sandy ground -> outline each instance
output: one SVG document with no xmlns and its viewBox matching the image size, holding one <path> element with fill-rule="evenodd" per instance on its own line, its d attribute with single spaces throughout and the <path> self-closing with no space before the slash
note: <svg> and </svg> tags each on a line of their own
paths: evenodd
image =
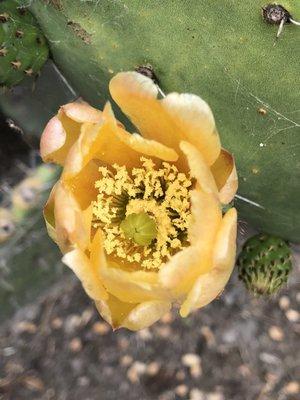
<svg viewBox="0 0 300 400">
<path fill-rule="evenodd" d="M 177 312 L 166 314 L 162 321 L 149 328 L 134 334 L 123 329 L 113 333 L 110 328 L 99 316 L 74 277 L 68 274 L 37 301 L 21 310 L 1 328 L 0 351 L 0 400 L 51 400 L 112 400 L 127 399 L 134 400 L 149 399 L 168 400 L 184 399 L 195 400 L 299 400 L 299 370 L 300 348 L 299 344 L 300 322 L 298 310 L 300 299 L 299 271 L 295 268 L 288 287 L 276 297 L 267 300 L 251 298 L 235 275 L 220 299 L 185 320 L 178 318 Z"/>
</svg>

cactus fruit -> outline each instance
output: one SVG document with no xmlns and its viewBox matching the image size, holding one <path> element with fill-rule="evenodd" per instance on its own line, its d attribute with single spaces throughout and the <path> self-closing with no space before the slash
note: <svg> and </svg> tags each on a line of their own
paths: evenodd
<svg viewBox="0 0 300 400">
<path fill-rule="evenodd" d="M 45 38 L 36 23 L 34 18 L 26 8 L 19 7 L 18 2 L 13 0 L 5 0 L 0 2 L 0 85 L 10 87 L 17 84 L 27 76 L 33 76 L 37 74 L 48 57 L 48 47 Z"/>
<path fill-rule="evenodd" d="M 285 24 L 284 30 L 276 42 L 278 26 L 267 23 L 263 17 L 263 8 L 268 4 L 268 0 L 246 0 L 242 1 L 224 0 L 213 1 L 201 0 L 151 0 L 95 1 L 59 0 L 59 8 L 54 1 L 35 0 L 30 3 L 30 9 L 34 14 L 48 39 L 55 62 L 76 91 L 87 101 L 98 107 L 104 104 L 108 96 L 107 85 L 112 75 L 122 70 L 131 70 L 151 63 L 163 92 L 190 92 L 201 96 L 212 107 L 222 142 L 235 156 L 239 175 L 239 195 L 236 205 L 242 218 L 260 230 L 294 241 L 300 241 L 299 181 L 300 177 L 300 104 L 299 91 L 300 27 L 290 23 Z M 295 21 L 300 19 L 300 0 L 283 0 L 279 2 Z"/>
<path fill-rule="evenodd" d="M 239 274 L 239 278 L 243 281 L 248 290 L 257 295 L 270 295 L 274 294 L 287 282 L 289 274 L 292 268 L 291 251 L 287 243 L 283 240 L 276 237 L 263 234 L 259 234 L 249 239 L 244 245 L 237 262 Z"/>
</svg>

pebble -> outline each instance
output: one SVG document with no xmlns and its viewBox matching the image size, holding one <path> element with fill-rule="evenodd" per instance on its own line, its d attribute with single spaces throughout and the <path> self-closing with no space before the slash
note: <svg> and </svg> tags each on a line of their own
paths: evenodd
<svg viewBox="0 0 300 400">
<path fill-rule="evenodd" d="M 180 381 L 183 381 L 185 379 L 186 375 L 184 371 L 185 370 L 181 370 L 177 371 L 176 375 L 176 379 Z"/>
<path fill-rule="evenodd" d="M 300 392 L 300 386 L 298 382 L 296 381 L 292 381 L 285 385 L 285 387 L 283 389 L 285 393 L 290 395 L 297 394 Z"/>
<path fill-rule="evenodd" d="M 180 385 L 178 385 L 175 389 L 175 394 L 179 396 L 180 397 L 185 397 L 187 395 L 188 391 L 188 387 L 186 385 L 182 384 Z"/>
<path fill-rule="evenodd" d="M 146 364 L 143 363 L 136 360 L 128 370 L 127 372 L 127 376 L 131 383 L 135 383 L 139 382 L 139 379 L 141 375 L 143 375 L 146 371 Z"/>
<path fill-rule="evenodd" d="M 80 376 L 77 381 L 79 386 L 84 387 L 88 386 L 90 383 L 90 379 L 86 376 Z"/>
<path fill-rule="evenodd" d="M 159 363 L 155 361 L 147 365 L 146 373 L 151 376 L 153 376 L 157 375 L 161 367 Z"/>
<path fill-rule="evenodd" d="M 148 328 L 144 328 L 146 329 L 143 329 L 137 332 L 137 336 L 141 339 L 145 341 L 151 340 L 153 336 L 151 332 Z"/>
<path fill-rule="evenodd" d="M 174 319 L 172 314 L 171 312 L 167 312 L 161 319 L 160 321 L 165 324 L 169 324 L 173 322 Z"/>
<path fill-rule="evenodd" d="M 18 323 L 17 323 L 15 327 L 16 332 L 20 334 L 21 333 L 28 333 L 33 334 L 37 332 L 37 327 L 34 323 L 27 321 L 22 321 Z"/>
<path fill-rule="evenodd" d="M 94 314 L 94 312 L 92 308 L 86 308 L 81 315 L 81 324 L 84 325 L 85 325 L 90 321 Z"/>
<path fill-rule="evenodd" d="M 268 331 L 270 338 L 275 341 L 282 341 L 284 338 L 284 334 L 283 330 L 279 327 L 274 325 L 275 326 L 271 326 Z"/>
<path fill-rule="evenodd" d="M 288 296 L 281 296 L 279 300 L 279 307 L 283 310 L 287 310 L 289 308 L 290 304 L 290 300 Z"/>
<path fill-rule="evenodd" d="M 130 343 L 129 341 L 126 337 L 122 337 L 118 339 L 117 344 L 118 342 L 118 346 L 121 350 L 125 350 L 128 349 Z"/>
<path fill-rule="evenodd" d="M 182 361 L 183 365 L 189 368 L 191 373 L 192 377 L 197 378 L 201 376 L 202 375 L 201 358 L 196 354 L 191 353 L 187 353 L 182 357 Z"/>
<path fill-rule="evenodd" d="M 120 365 L 125 366 L 123 367 L 127 367 L 132 364 L 133 360 L 133 358 L 129 355 L 127 354 L 122 357 L 121 357 L 120 361 Z"/>
<path fill-rule="evenodd" d="M 69 347 L 72 352 L 76 353 L 82 350 L 82 343 L 80 338 L 76 337 L 77 338 L 73 338 L 69 344 Z"/>
<path fill-rule="evenodd" d="M 22 383 L 30 390 L 34 391 L 38 391 L 40 392 L 44 390 L 44 384 L 40 378 L 33 376 L 26 376 L 22 379 Z"/>
<path fill-rule="evenodd" d="M 215 346 L 216 342 L 215 337 L 212 331 L 209 326 L 203 326 L 200 331 L 205 338 L 208 346 L 210 348 Z"/>
<path fill-rule="evenodd" d="M 163 338 L 168 338 L 170 337 L 172 333 L 171 329 L 169 325 L 165 325 L 163 326 L 158 326 L 156 327 L 156 331 L 157 335 Z"/>
<path fill-rule="evenodd" d="M 299 312 L 293 309 L 290 309 L 286 311 L 286 316 L 289 321 L 293 322 L 297 322 L 299 319 L 299 314 L 300 316 Z"/>
<path fill-rule="evenodd" d="M 56 330 L 61 328 L 63 324 L 63 320 L 61 318 L 58 317 L 54 318 L 51 322 L 51 327 Z"/>
<path fill-rule="evenodd" d="M 107 323 L 103 322 L 95 322 L 91 328 L 93 333 L 100 335 L 105 335 L 110 331 L 110 327 Z"/>
<path fill-rule="evenodd" d="M 64 327 L 65 331 L 67 334 L 71 334 L 75 332 L 81 324 L 81 319 L 80 315 L 74 314 L 72 314 L 66 318 Z"/>
<path fill-rule="evenodd" d="M 192 390 L 191 388 L 189 400 L 205 400 L 205 395 L 202 391 L 197 388 L 193 388 Z"/>
<path fill-rule="evenodd" d="M 244 364 L 243 364 L 238 367 L 238 371 L 243 377 L 247 377 L 251 376 L 251 371 L 248 365 Z"/>
</svg>

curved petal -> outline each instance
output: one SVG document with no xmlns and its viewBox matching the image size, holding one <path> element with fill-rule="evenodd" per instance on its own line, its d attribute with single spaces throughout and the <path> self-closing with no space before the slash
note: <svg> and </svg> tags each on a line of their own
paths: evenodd
<svg viewBox="0 0 300 400">
<path fill-rule="evenodd" d="M 59 111 L 58 114 L 49 121 L 44 130 L 41 137 L 40 148 L 41 157 L 46 162 L 54 162 L 63 165 L 66 157 L 71 147 L 79 137 L 81 125 L 83 123 L 100 123 L 102 120 L 102 112 L 95 109 L 86 103 L 80 101 L 78 102 L 70 103 L 62 106 Z"/>
<path fill-rule="evenodd" d="M 213 258 L 213 266 L 212 270 L 198 278 L 181 307 L 180 311 L 181 317 L 186 317 L 191 312 L 210 303 L 212 301 L 221 293 L 230 277 L 235 262 L 236 246 L 237 216 L 236 210 L 232 207 L 225 215 L 223 219 L 217 235 Z"/>
<path fill-rule="evenodd" d="M 180 148 L 185 155 L 187 159 L 190 171 L 192 177 L 196 178 L 198 184 L 204 192 L 208 193 L 212 193 L 218 196 L 218 190 L 213 176 L 209 168 L 203 159 L 202 154 L 198 151 L 196 147 L 187 142 L 183 141 L 180 144 Z"/>
<path fill-rule="evenodd" d="M 216 131 L 213 115 L 207 103 L 197 96 L 193 95 L 172 93 L 161 100 L 157 99 L 158 90 L 155 84 L 148 78 L 136 72 L 123 72 L 116 75 L 110 82 L 110 91 L 113 98 L 123 111 L 131 120 L 145 138 L 153 139 L 171 148 L 178 150 L 180 141 L 185 140 L 193 144 L 201 152 L 203 157 L 208 165 L 212 165 L 220 153 L 220 142 L 218 134 Z"/>
<path fill-rule="evenodd" d="M 76 102 L 70 103 L 67 104 L 62 106 L 61 109 L 66 115 L 66 116 L 75 121 L 81 123 L 87 122 L 92 123 L 100 123 L 102 120 L 102 113 L 100 110 L 96 109 L 85 102 L 81 100 Z"/>
<path fill-rule="evenodd" d="M 233 199 L 237 190 L 238 186 L 238 178 L 234 158 L 229 152 L 222 148 L 220 155 L 211 167 L 211 171 L 213 175 L 218 188 L 220 201 L 224 204 L 230 203 Z"/>
<path fill-rule="evenodd" d="M 56 234 L 57 242 L 63 253 L 67 252 L 75 246 L 79 246 L 81 249 L 85 249 L 89 246 L 90 240 L 90 231 L 92 214 L 90 206 L 86 211 L 82 210 L 69 189 L 62 181 L 59 181 L 55 192 L 54 214 L 56 225 Z"/>
<path fill-rule="evenodd" d="M 122 302 L 113 296 L 110 296 L 108 301 L 97 301 L 96 306 L 100 314 L 114 329 L 125 328 L 135 331 L 146 328 L 154 323 L 170 310 L 171 304 L 167 302 L 159 301 L 149 301 L 138 304 Z"/>
<path fill-rule="evenodd" d="M 108 295 L 101 281 L 100 277 L 95 268 L 83 251 L 79 249 L 75 249 L 63 255 L 62 262 L 72 269 L 77 276 L 81 282 L 88 296 L 97 301 L 100 300 L 104 300 L 108 299 Z"/>
<path fill-rule="evenodd" d="M 170 299 L 170 295 L 168 291 L 161 288 L 158 282 L 158 276 L 156 272 L 148 272 L 140 270 L 134 271 L 126 271 L 116 266 L 109 265 L 101 269 L 101 276 L 105 286 L 110 293 L 123 302 L 134 303 L 138 303 L 149 300 L 163 300 Z"/>
<path fill-rule="evenodd" d="M 55 226 L 54 208 L 55 202 L 55 195 L 57 188 L 58 183 L 56 183 L 53 187 L 51 191 L 48 199 L 44 207 L 43 211 L 43 215 L 45 220 L 47 231 L 51 239 L 55 242 L 57 242 L 57 238 Z"/>
<path fill-rule="evenodd" d="M 191 193 L 193 223 L 189 231 L 189 238 L 191 246 L 179 252 L 174 256 L 163 266 L 159 272 L 159 280 L 163 287 L 167 288 L 175 292 L 177 295 L 185 293 L 191 288 L 195 280 L 200 274 L 204 274 L 212 268 L 212 254 L 216 235 L 222 220 L 222 215 L 219 203 L 213 194 L 206 193 L 198 190 Z"/>
</svg>

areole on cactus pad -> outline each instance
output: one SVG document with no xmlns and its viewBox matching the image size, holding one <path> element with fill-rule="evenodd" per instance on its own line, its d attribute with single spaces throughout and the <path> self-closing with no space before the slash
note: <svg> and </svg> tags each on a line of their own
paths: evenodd
<svg viewBox="0 0 300 400">
<path fill-rule="evenodd" d="M 236 204 L 241 216 L 258 228 L 294 241 L 300 241 L 299 187 L 300 171 L 300 104 L 299 91 L 300 27 L 287 23 L 277 42 L 276 37 L 278 26 L 269 24 L 263 19 L 262 9 L 269 3 L 265 0 L 251 0 L 241 1 L 221 0 L 217 2 L 202 0 L 166 0 L 162 2 L 150 0 L 98 1 L 85 2 L 69 0 L 51 1 L 36 0 L 30 3 L 30 9 L 35 15 L 49 41 L 55 62 L 78 92 L 88 101 L 96 106 L 102 106 L 107 96 L 107 84 L 112 75 L 122 70 L 132 70 L 137 66 L 151 63 L 164 91 L 197 93 L 210 104 L 214 112 L 218 129 L 225 147 L 235 154 L 240 178 L 240 187 Z M 296 21 L 300 19 L 300 2 L 296 0 L 284 0 L 280 3 Z"/>
</svg>

